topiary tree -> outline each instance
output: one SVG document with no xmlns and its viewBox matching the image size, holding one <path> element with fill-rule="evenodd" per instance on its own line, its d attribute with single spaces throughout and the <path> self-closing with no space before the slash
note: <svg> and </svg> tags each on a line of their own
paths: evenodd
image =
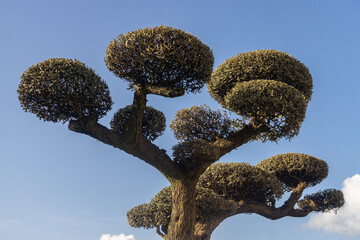
<svg viewBox="0 0 360 240">
<path fill-rule="evenodd" d="M 35 114 L 44 121 L 67 122 L 69 130 L 87 135 L 130 154 L 153 166 L 167 178 L 172 186 L 162 190 L 150 203 L 141 205 L 129 211 L 128 215 L 130 224 L 136 227 L 157 228 L 157 232 L 167 240 L 209 239 L 211 233 L 223 219 L 239 213 L 256 213 L 272 219 L 288 216 L 304 216 L 313 211 L 322 211 L 340 207 L 344 202 L 340 191 L 328 190 L 306 197 L 299 201 L 302 191 L 307 187 L 319 183 L 327 174 L 327 166 L 322 161 L 306 155 L 293 154 L 279 155 L 253 166 L 243 163 L 213 164 L 224 155 L 253 140 L 276 141 L 282 138 L 290 139 L 298 134 L 312 91 L 312 79 L 308 70 L 302 63 L 285 53 L 272 50 L 261 50 L 240 54 L 227 60 L 213 71 L 214 58 L 211 50 L 197 38 L 184 31 L 165 26 L 146 28 L 120 35 L 110 43 L 106 51 L 105 61 L 109 70 L 126 81 L 134 92 L 133 103 L 116 112 L 109 128 L 97 122 L 111 109 L 112 103 L 107 85 L 93 70 L 77 60 L 53 58 L 34 65 L 24 72 L 18 89 L 19 99 L 24 110 Z M 173 158 L 152 142 L 165 130 L 165 117 L 160 111 L 146 105 L 148 95 L 153 94 L 165 97 L 179 97 L 187 93 L 198 93 L 206 83 L 210 94 L 225 108 L 237 114 L 239 119 L 232 119 L 224 112 L 212 110 L 205 106 L 197 106 L 179 111 L 170 127 L 179 141 L 173 148 Z M 292 194 L 282 207 L 277 208 L 275 204 L 285 190 Z M 300 208 L 293 209 L 297 201 Z"/>
<path fill-rule="evenodd" d="M 201 176 L 197 185 L 195 231 L 195 240 L 208 240 L 217 226 L 225 219 L 238 214 L 257 214 L 273 220 L 287 216 L 296 217 L 304 217 L 313 212 L 324 212 L 337 209 L 343 206 L 344 200 L 342 192 L 334 189 L 329 189 L 310 195 L 306 195 L 301 201 L 300 199 L 304 190 L 321 182 L 328 175 L 328 166 L 324 161 L 305 154 L 289 153 L 274 156 L 259 163 L 255 166 L 245 163 L 216 163 L 209 166 Z M 155 228 L 160 236 L 166 236 L 171 215 L 172 203 L 171 188 L 167 187 L 162 190 L 147 204 L 143 204 L 132 209 L 127 214 L 130 225 L 134 227 Z M 280 206 L 276 207 L 276 201 L 280 199 L 285 192 L 290 192 L 288 199 Z"/>
</svg>

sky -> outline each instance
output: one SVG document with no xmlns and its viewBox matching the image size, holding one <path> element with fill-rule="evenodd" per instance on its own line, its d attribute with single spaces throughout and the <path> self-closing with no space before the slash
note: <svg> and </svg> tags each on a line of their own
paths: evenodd
<svg viewBox="0 0 360 240">
<path fill-rule="evenodd" d="M 309 193 L 328 188 L 344 189 L 346 205 L 335 214 L 313 214 L 305 218 L 286 218 L 273 221 L 254 215 L 238 215 L 224 221 L 213 233 L 212 240 L 233 239 L 294 239 L 338 240 L 343 239 L 360 239 L 360 155 L 359 124 L 360 82 L 358 78 L 360 49 L 360 1 L 308 0 L 299 1 L 291 0 L 253 1 L 209 0 L 205 1 L 141 0 L 126 1 L 120 0 L 88 1 L 72 0 L 53 1 L 45 0 L 0 0 L 0 7 L 0 127 L 0 240 L 160 240 L 154 229 L 131 228 L 127 223 L 126 214 L 129 209 L 143 203 L 149 202 L 154 195 L 169 183 L 157 170 L 138 159 L 86 136 L 69 131 L 66 124 L 43 122 L 34 115 L 23 111 L 17 98 L 17 90 L 21 74 L 32 65 L 53 57 L 78 59 L 94 69 L 107 83 L 114 103 L 113 109 L 99 122 L 108 126 L 115 111 L 131 103 L 133 93 L 127 89 L 127 84 L 107 70 L 104 62 L 105 50 L 108 44 L 120 34 L 146 27 L 165 25 L 181 29 L 194 35 L 211 48 L 215 57 L 214 68 L 229 58 L 239 53 L 262 49 L 274 49 L 286 52 L 300 60 L 310 69 L 314 82 L 314 93 L 299 135 L 290 141 L 282 140 L 277 143 L 252 142 L 242 146 L 222 158 L 221 162 L 237 161 L 255 164 L 262 160 L 277 154 L 291 152 L 306 153 L 325 160 L 330 167 L 329 176 L 321 184 L 310 189 L 305 193 Z M 208 93 L 205 86 L 201 93 L 170 99 L 150 95 L 148 104 L 164 112 L 167 119 L 167 130 L 155 143 L 170 152 L 172 146 L 177 144 L 168 125 L 179 109 L 205 104 L 215 110 L 221 107 Z"/>
</svg>

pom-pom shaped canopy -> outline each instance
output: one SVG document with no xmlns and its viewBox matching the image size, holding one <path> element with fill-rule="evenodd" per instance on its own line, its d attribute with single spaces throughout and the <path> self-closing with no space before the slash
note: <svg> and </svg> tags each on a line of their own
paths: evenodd
<svg viewBox="0 0 360 240">
<path fill-rule="evenodd" d="M 132 227 L 136 227 L 153 228 L 157 226 L 162 227 L 166 227 L 170 221 L 172 204 L 171 189 L 170 186 L 164 188 L 151 200 L 149 204 L 143 204 L 136 207 L 128 211 L 127 215 L 129 223 Z M 228 201 L 216 194 L 213 190 L 197 186 L 196 191 L 196 207 L 197 209 L 196 216 L 198 220 L 210 217 L 219 214 L 223 214 L 229 212 L 233 212 L 237 209 L 237 204 L 233 201 Z"/>
<path fill-rule="evenodd" d="M 138 227 L 149 228 L 154 228 L 154 227 L 168 224 L 168 220 L 164 222 L 163 218 L 159 217 L 166 211 L 164 209 L 160 210 L 156 206 L 149 204 L 142 204 L 133 208 L 127 212 L 127 218 L 130 226 L 140 228 Z"/>
<path fill-rule="evenodd" d="M 257 164 L 257 168 L 258 167 L 275 175 L 285 186 L 288 189 L 296 187 L 300 182 L 306 182 L 309 186 L 313 186 L 319 183 L 328 176 L 328 166 L 325 161 L 312 156 L 306 154 L 296 153 L 288 153 L 286 154 L 280 154 L 269 158 L 262 161 Z"/>
<path fill-rule="evenodd" d="M 224 100 L 226 96 L 234 86 L 241 82 L 264 79 L 282 82 L 294 87 L 304 95 L 307 100 L 311 99 L 313 85 L 311 76 L 307 67 L 298 60 L 284 52 L 280 52 L 275 50 L 258 50 L 250 52 L 241 53 L 234 57 L 228 59 L 222 64 L 217 67 L 212 74 L 211 79 L 207 84 L 210 93 L 220 104 L 224 104 Z"/>
<path fill-rule="evenodd" d="M 37 117 L 45 121 L 61 122 L 85 118 L 98 119 L 104 116 L 111 108 L 112 102 L 107 84 L 95 72 L 80 61 L 76 60 L 61 58 L 52 58 L 36 64 L 28 68 L 21 76 L 21 82 L 18 88 L 19 100 L 24 110 L 36 114 Z"/>
<path fill-rule="evenodd" d="M 303 200 L 299 201 L 298 204 L 299 208 L 305 210 L 306 208 L 315 209 L 315 211 L 322 212 L 327 212 L 331 210 L 335 210 L 335 211 L 343 206 L 345 202 L 343 194 L 340 190 L 332 189 L 327 189 L 310 195 L 306 195 Z"/>
<path fill-rule="evenodd" d="M 219 111 L 214 111 L 205 105 L 201 106 L 194 106 L 190 108 L 186 108 L 178 111 L 174 119 L 170 125 L 170 128 L 173 130 L 175 138 L 179 140 L 186 140 L 203 139 L 209 141 L 214 141 L 218 138 L 222 138 L 227 137 L 230 133 L 235 131 L 240 128 L 240 124 L 238 121 L 230 119 L 227 115 L 222 113 L 218 110 Z"/>
<path fill-rule="evenodd" d="M 279 199 L 283 193 L 283 188 L 281 182 L 273 175 L 261 169 L 246 163 L 218 163 L 210 166 L 200 177 L 199 182 L 199 186 L 213 190 L 217 194 L 222 197 L 229 200 L 233 200 L 237 202 L 241 200 L 252 200 L 267 203 L 272 202 L 276 199 Z"/>
<path fill-rule="evenodd" d="M 279 138 L 284 137 L 290 138 L 298 134 L 301 124 L 305 117 L 307 103 L 304 97 L 304 95 L 295 88 L 285 83 L 272 80 L 252 80 L 254 81 L 241 82 L 234 86 L 224 99 L 226 108 L 233 111 L 247 119 L 254 119 L 254 122 L 267 126 L 269 130 L 263 133 L 260 137 L 263 140 L 267 140 L 275 141 Z"/>
<path fill-rule="evenodd" d="M 162 112 L 150 106 L 146 106 L 142 120 L 142 132 L 144 137 L 151 141 L 155 140 L 158 137 L 162 135 L 166 127 L 166 118 Z M 111 122 L 110 123 L 111 128 L 116 132 L 123 133 L 127 125 L 131 115 L 132 111 L 132 105 L 129 105 L 124 108 L 120 109 L 115 113 Z"/>
<path fill-rule="evenodd" d="M 214 59 L 212 52 L 209 47 L 205 45 L 197 38 L 181 30 L 165 26 L 141 29 L 120 35 L 107 46 L 105 61 L 109 70 L 117 76 L 126 80 L 131 84 L 138 84 L 155 86 L 160 87 L 181 88 L 188 92 L 196 92 L 200 90 L 211 75 Z"/>
<path fill-rule="evenodd" d="M 208 150 L 208 142 L 205 140 L 201 139 L 198 139 L 194 140 L 189 140 L 182 142 L 178 143 L 177 145 L 173 146 L 173 151 L 174 161 L 183 165 L 190 167 L 194 167 L 201 161 L 206 161 L 209 155 Z"/>
<path fill-rule="evenodd" d="M 240 54 L 227 60 L 215 69 L 210 80 L 207 84 L 210 95 L 219 102 L 224 107 L 235 112 L 247 120 L 251 119 L 253 123 L 261 124 L 267 126 L 269 130 L 260 136 L 263 141 L 268 140 L 274 141 L 282 137 L 291 138 L 297 134 L 305 116 L 306 108 L 312 94 L 312 78 L 307 67 L 293 57 L 285 53 L 274 50 L 260 50 Z"/>
</svg>

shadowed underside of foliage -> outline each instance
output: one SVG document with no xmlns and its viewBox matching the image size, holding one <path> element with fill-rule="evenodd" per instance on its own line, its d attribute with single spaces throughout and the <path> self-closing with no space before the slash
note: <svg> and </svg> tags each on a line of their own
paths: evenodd
<svg viewBox="0 0 360 240">
<path fill-rule="evenodd" d="M 213 71 L 214 58 L 211 50 L 196 37 L 181 30 L 165 26 L 146 28 L 122 34 L 109 43 L 105 53 L 105 63 L 110 71 L 127 82 L 134 93 L 132 104 L 117 110 L 108 128 L 97 121 L 111 110 L 112 102 L 107 84 L 93 70 L 77 60 L 62 58 L 52 58 L 29 67 L 22 75 L 18 91 L 20 103 L 24 110 L 33 113 L 42 120 L 56 122 L 69 122 L 69 130 L 89 136 L 134 156 L 149 164 L 161 172 L 172 186 L 163 189 L 148 203 L 137 206 L 128 212 L 129 225 L 136 227 L 156 228 L 156 232 L 166 240 L 209 240 L 212 232 L 225 219 L 237 214 L 254 213 L 273 220 L 287 216 L 303 217 L 314 211 L 327 211 L 341 207 L 344 203 L 342 192 L 331 188 L 300 199 L 304 190 L 321 182 L 329 174 L 326 162 L 308 155 L 293 153 L 277 155 L 261 162 L 255 166 L 245 163 L 214 163 L 226 154 L 253 140 L 276 141 L 283 138 L 290 139 L 297 135 L 306 114 L 306 109 L 312 94 L 312 78 L 307 67 L 298 60 L 286 53 L 273 50 L 260 50 L 239 54 L 225 61 Z M 172 157 L 152 142 L 165 131 L 166 119 L 162 112 L 147 105 L 148 94 L 172 98 L 199 91 L 206 84 L 211 96 L 227 110 L 236 114 L 236 119 L 223 110 L 215 111 L 204 105 L 179 110 L 170 126 L 178 143 L 174 146 Z M 291 194 L 281 206 L 277 206 L 277 201 L 286 190 Z"/>
<path fill-rule="evenodd" d="M 243 213 L 251 214 L 255 213 L 271 219 L 276 219 L 287 216 L 299 217 L 304 216 L 314 211 L 321 212 L 339 209 L 345 203 L 342 192 L 334 189 L 330 189 L 307 195 L 303 199 L 299 200 L 305 188 L 320 183 L 323 177 L 319 177 L 315 180 L 307 177 L 317 169 L 318 175 L 327 175 L 327 164 L 321 160 L 305 154 L 287 153 L 270 158 L 273 165 L 281 165 L 283 170 L 287 168 L 285 162 L 292 162 L 296 157 L 299 163 L 288 164 L 288 172 L 282 174 L 278 179 L 275 171 L 266 171 L 259 167 L 263 167 L 270 160 L 265 160 L 255 166 L 245 163 L 221 163 L 213 164 L 200 176 L 196 191 L 196 217 L 195 230 L 198 234 L 198 240 L 205 236 L 210 237 L 212 232 L 223 220 L 234 215 Z M 165 187 L 149 203 L 140 205 L 130 210 L 127 215 L 129 223 L 133 227 L 156 228 L 159 235 L 165 236 L 171 215 L 172 204 L 170 187 Z M 280 199 L 285 190 L 292 191 L 289 199 L 280 207 L 276 207 L 276 200 Z M 295 186 L 291 188 L 280 180 L 292 177 L 297 179 Z M 299 171 L 303 174 L 302 178 L 297 178 L 292 171 Z"/>
</svg>

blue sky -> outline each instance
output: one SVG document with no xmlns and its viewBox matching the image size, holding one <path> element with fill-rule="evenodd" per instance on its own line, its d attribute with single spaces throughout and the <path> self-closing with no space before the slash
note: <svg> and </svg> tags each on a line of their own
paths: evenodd
<svg viewBox="0 0 360 240">
<path fill-rule="evenodd" d="M 1 126 L 0 151 L 0 240 L 64 240 L 99 240 L 104 233 L 119 239 L 133 239 L 119 236 L 135 235 L 136 240 L 153 240 L 160 239 L 153 230 L 131 228 L 127 223 L 126 212 L 136 205 L 147 202 L 160 190 L 168 184 L 161 174 L 141 161 L 88 137 L 67 130 L 67 125 L 42 122 L 33 115 L 22 110 L 18 101 L 16 91 L 22 73 L 31 65 L 52 57 L 76 58 L 94 69 L 109 85 L 114 104 L 112 112 L 99 121 L 107 126 L 116 110 L 131 103 L 133 93 L 127 90 L 127 85 L 107 70 L 104 61 L 104 53 L 108 43 L 120 34 L 140 28 L 167 25 L 184 30 L 196 36 L 213 50 L 216 67 L 228 58 L 242 52 L 260 49 L 274 49 L 287 52 L 307 65 L 314 79 L 314 92 L 300 134 L 291 141 L 281 141 L 277 144 L 271 143 L 252 142 L 225 156 L 221 161 L 244 161 L 254 164 L 276 154 L 290 152 L 306 153 L 324 159 L 331 169 L 328 178 L 320 185 L 313 188 L 309 192 L 327 188 L 342 188 L 344 180 L 350 178 L 343 187 L 350 186 L 359 189 L 359 182 L 355 175 L 360 173 L 359 106 L 360 101 L 358 73 L 360 60 L 360 2 L 356 0 L 334 1 L 330 0 L 214 1 L 173 1 L 169 0 L 137 1 L 79 1 L 1 0 L 0 5 L 0 82 Z M 360 230 L 353 229 L 332 233 L 319 227 L 308 227 L 318 219 L 309 221 L 310 217 L 298 219 L 288 218 L 272 221 L 253 215 L 245 215 L 231 218 L 222 223 L 214 233 L 212 240 L 233 239 L 298 239 L 337 240 L 346 238 L 350 231 L 355 232 L 351 239 L 360 239 Z M 209 95 L 205 87 L 201 93 L 173 99 L 151 96 L 148 103 L 164 112 L 168 127 L 177 110 L 195 105 L 207 104 L 214 109 L 221 107 Z M 169 127 L 156 143 L 169 151 L 176 142 Z M 353 196 L 348 212 L 360 211 L 360 197 Z M 360 226 L 360 222 L 345 214 L 343 222 L 353 221 Z M 103 236 L 102 240 L 111 239 Z"/>
</svg>

